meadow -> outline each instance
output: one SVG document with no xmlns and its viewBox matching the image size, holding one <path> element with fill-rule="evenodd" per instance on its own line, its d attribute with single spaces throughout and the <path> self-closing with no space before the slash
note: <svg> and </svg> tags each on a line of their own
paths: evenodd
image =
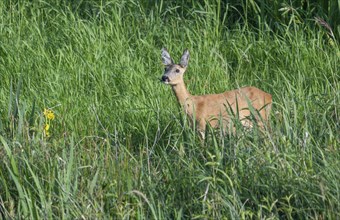
<svg viewBox="0 0 340 220">
<path fill-rule="evenodd" d="M 13 1 L 0 2 L 0 214 L 2 219 L 340 219 L 340 213 L 340 83 L 339 16 L 339 3 L 317 12 L 316 3 L 304 6 L 289 5 L 289 1 L 272 1 L 272 8 L 264 1 L 229 1 L 146 1 L 121 0 L 91 1 Z M 167 47 L 177 63 L 184 49 L 188 48 L 191 56 L 185 78 L 188 90 L 193 94 L 219 93 L 244 86 L 255 86 L 273 95 L 273 106 L 269 131 L 261 132 L 256 128 L 249 132 L 238 126 L 235 135 L 222 136 L 218 131 L 210 129 L 207 140 L 202 144 L 197 133 L 190 128 L 170 88 L 159 81 L 164 71 L 160 55 L 161 47 Z M 316 14 L 326 21 L 315 19 Z"/>
</svg>

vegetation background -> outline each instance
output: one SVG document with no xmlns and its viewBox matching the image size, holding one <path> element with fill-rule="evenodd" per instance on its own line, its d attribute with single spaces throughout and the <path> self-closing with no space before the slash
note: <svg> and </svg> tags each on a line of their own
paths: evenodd
<svg viewBox="0 0 340 220">
<path fill-rule="evenodd" d="M 51 0 L 6 0 L 0 2 L 0 210 L 2 219 L 254 219 L 340 219 L 340 213 L 340 128 L 339 40 L 340 32 L 340 0 L 244 0 L 240 1 L 204 0 L 141 1 L 127 0 L 81 0 L 73 1 Z M 248 133 L 237 127 L 237 135 L 223 137 L 216 131 L 211 131 L 206 142 L 202 144 L 194 131 L 187 126 L 170 88 L 158 82 L 163 70 L 160 58 L 160 49 L 165 46 L 177 60 L 185 48 L 190 48 L 191 58 L 185 80 L 192 94 L 217 93 L 248 85 L 256 86 L 272 94 L 274 102 L 270 131 L 260 134 L 255 129 Z"/>
</svg>

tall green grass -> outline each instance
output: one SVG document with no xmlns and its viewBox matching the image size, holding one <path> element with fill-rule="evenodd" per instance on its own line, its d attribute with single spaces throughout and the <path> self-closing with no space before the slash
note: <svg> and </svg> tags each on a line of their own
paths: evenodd
<svg viewBox="0 0 340 220">
<path fill-rule="evenodd" d="M 213 3 L 206 1 L 155 1 L 87 1 L 67 3 L 56 1 L 5 1 L 0 3 L 0 159 L 0 212 L 2 218 L 59 219 L 129 219 L 250 219 L 266 218 L 277 219 L 336 219 L 340 217 L 339 128 L 340 87 L 339 80 L 339 48 L 337 40 L 329 41 L 326 30 L 313 23 L 278 23 L 277 30 L 268 22 L 260 20 L 261 28 L 246 20 L 230 24 L 229 16 L 236 16 L 232 10 L 228 11 L 225 7 L 236 9 L 240 6 L 217 1 Z M 210 131 L 206 142 L 202 143 L 195 132 L 187 126 L 170 88 L 158 82 L 163 70 L 160 58 L 160 49 L 165 46 L 177 60 L 184 48 L 189 48 L 191 57 L 185 79 L 189 91 L 194 94 L 217 93 L 248 85 L 256 86 L 272 94 L 274 102 L 270 130 L 261 135 L 256 129 L 247 133 L 239 127 L 235 136 L 221 136 L 218 131 Z M 50 128 L 50 138 L 44 134 L 45 118 L 42 111 L 46 108 L 52 109 L 55 115 Z M 252 5 L 251 0 L 242 3 Z M 243 11 L 249 6 L 242 6 Z"/>
</svg>

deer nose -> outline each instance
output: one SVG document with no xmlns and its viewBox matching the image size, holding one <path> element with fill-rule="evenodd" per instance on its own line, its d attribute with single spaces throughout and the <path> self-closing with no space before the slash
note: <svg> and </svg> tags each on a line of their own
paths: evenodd
<svg viewBox="0 0 340 220">
<path fill-rule="evenodd" d="M 163 75 L 162 78 L 163 83 L 164 82 L 168 82 L 169 80 L 168 76 Z"/>
</svg>

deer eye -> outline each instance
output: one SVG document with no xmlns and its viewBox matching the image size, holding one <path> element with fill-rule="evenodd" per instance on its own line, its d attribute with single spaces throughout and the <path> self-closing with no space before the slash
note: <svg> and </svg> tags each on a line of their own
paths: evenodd
<svg viewBox="0 0 340 220">
<path fill-rule="evenodd" d="M 178 69 L 175 70 L 177 74 L 178 73 L 181 71 Z"/>
</svg>

